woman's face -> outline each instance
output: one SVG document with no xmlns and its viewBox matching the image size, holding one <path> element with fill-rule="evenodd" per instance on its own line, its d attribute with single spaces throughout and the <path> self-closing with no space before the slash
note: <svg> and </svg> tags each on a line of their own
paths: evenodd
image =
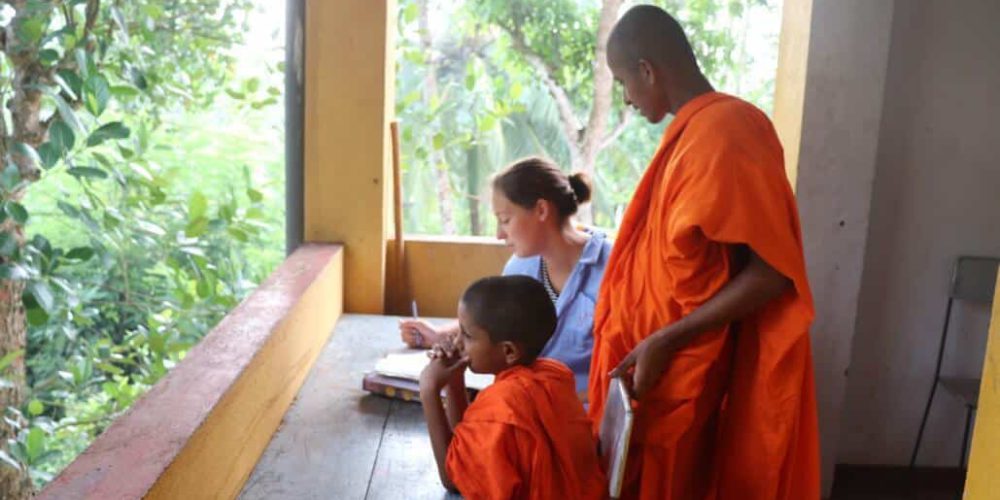
<svg viewBox="0 0 1000 500">
<path fill-rule="evenodd" d="M 492 207 L 497 220 L 497 238 L 505 241 L 508 246 L 512 247 L 515 255 L 519 257 L 527 257 L 537 255 L 541 252 L 548 221 L 552 214 L 548 202 L 540 199 L 532 209 L 522 207 L 512 202 L 498 190 L 494 188 L 492 198 Z"/>
</svg>

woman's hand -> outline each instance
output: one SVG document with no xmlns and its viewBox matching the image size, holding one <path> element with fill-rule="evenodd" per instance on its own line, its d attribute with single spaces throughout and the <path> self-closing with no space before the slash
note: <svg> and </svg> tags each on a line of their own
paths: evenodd
<svg viewBox="0 0 1000 500">
<path fill-rule="evenodd" d="M 631 389 L 633 398 L 640 401 L 644 395 L 657 384 L 666 369 L 674 350 L 670 337 L 663 332 L 659 332 L 646 338 L 635 347 L 610 374 L 611 377 L 621 377 Z"/>
<path fill-rule="evenodd" d="M 429 348 L 437 343 L 446 335 L 425 320 L 417 319 L 402 319 L 399 323 L 400 334 L 402 341 L 412 348 Z"/>
</svg>

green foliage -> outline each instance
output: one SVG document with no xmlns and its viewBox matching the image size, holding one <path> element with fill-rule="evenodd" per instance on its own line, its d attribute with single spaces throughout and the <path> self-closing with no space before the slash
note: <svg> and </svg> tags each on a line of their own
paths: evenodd
<svg viewBox="0 0 1000 500">
<path fill-rule="evenodd" d="M 135 0 L 127 2 L 84 0 L 31 0 L 13 10 L 13 34 L 0 59 L 0 95 L 29 90 L 41 93 L 40 126 L 46 132 L 37 147 L 14 140 L 0 175 L 0 222 L 7 222 L 0 234 L 0 278 L 24 282 L 23 302 L 29 327 L 27 349 L 0 357 L 0 386 L 9 386 L 11 363 L 23 356 L 28 369 L 28 397 L 22 408 L 7 408 L 4 421 L 18 431 L 0 454 L 0 464 L 28 471 L 38 485 L 47 481 L 184 356 L 186 352 L 256 285 L 280 257 L 280 209 L 256 176 L 263 165 L 243 164 L 241 173 L 220 183 L 220 172 L 241 164 L 206 164 L 189 151 L 175 151 L 171 144 L 190 135 L 176 129 L 178 122 L 201 136 L 223 135 L 207 124 L 177 118 L 220 103 L 216 97 L 234 81 L 232 48 L 241 41 L 252 0 Z M 242 84 L 247 95 L 263 93 L 249 108 L 274 112 L 281 91 L 258 80 Z M 36 82 L 14 89 L 14 68 L 24 60 L 38 60 Z M 41 180 L 23 178 L 12 158 L 27 158 L 44 169 Z M 0 119 L 23 120 L 24 116 L 9 115 Z"/>
<path fill-rule="evenodd" d="M 406 228 L 408 232 L 438 234 L 444 230 L 439 213 L 451 211 L 460 234 L 493 234 L 494 219 L 489 216 L 488 179 L 492 173 L 520 157 L 536 154 L 548 156 L 568 170 L 571 166 L 570 145 L 554 101 L 537 69 L 528 63 L 527 55 L 537 57 L 550 71 L 555 83 L 565 90 L 577 119 L 584 124 L 593 105 L 593 68 L 597 25 L 601 4 L 599 0 L 477 0 L 466 2 L 443 0 L 404 0 L 400 2 L 396 111 L 401 120 Z M 759 77 L 745 39 L 752 28 L 749 14 L 767 14 L 777 24 L 778 0 L 662 0 L 657 3 L 677 15 L 683 23 L 705 73 L 718 89 L 744 96 L 769 111 L 774 73 Z M 599 154 L 595 168 L 594 223 L 607 228 L 616 225 L 666 125 L 652 126 L 634 116 L 621 135 Z M 446 171 L 450 190 L 455 193 L 453 206 L 441 207 L 439 171 Z M 622 119 L 620 89 L 616 89 L 610 127 L 616 127 Z M 428 51 L 421 20 L 421 5 L 427 5 L 432 42 Z M 765 44 L 776 55 L 776 37 Z M 435 24 L 435 19 L 445 18 L 449 23 Z"/>
</svg>

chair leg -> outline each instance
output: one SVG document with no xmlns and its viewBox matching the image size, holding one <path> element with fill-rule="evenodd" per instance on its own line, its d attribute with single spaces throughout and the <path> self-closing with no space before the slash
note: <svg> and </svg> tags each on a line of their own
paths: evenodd
<svg viewBox="0 0 1000 500">
<path fill-rule="evenodd" d="M 962 470 L 966 470 L 967 464 L 967 450 L 973 412 L 973 406 L 969 405 L 966 405 L 967 411 L 965 427 L 961 451 L 960 466 Z"/>
<path fill-rule="evenodd" d="M 938 383 L 937 377 L 936 376 L 928 399 L 925 408 L 919 429 L 917 438 L 911 457 L 909 465 L 911 469 L 915 467 L 918 453 L 922 440 L 925 429 L 936 391 Z"/>
</svg>

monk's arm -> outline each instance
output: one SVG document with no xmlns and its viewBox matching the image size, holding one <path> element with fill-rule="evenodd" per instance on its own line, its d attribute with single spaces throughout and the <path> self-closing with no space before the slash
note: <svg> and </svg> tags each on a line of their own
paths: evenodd
<svg viewBox="0 0 1000 500">
<path fill-rule="evenodd" d="M 745 251 L 748 255 L 748 264 L 714 296 L 683 318 L 654 332 L 642 342 L 612 371 L 611 376 L 625 376 L 630 368 L 635 367 L 632 377 L 633 396 L 640 399 L 647 390 L 656 384 L 666 367 L 671 354 L 689 343 L 695 337 L 704 332 L 715 330 L 745 317 L 777 297 L 790 285 L 791 281 L 746 247 L 737 247 L 736 251 Z"/>
<path fill-rule="evenodd" d="M 675 348 L 683 347 L 694 337 L 703 332 L 715 330 L 745 317 L 779 296 L 791 285 L 791 281 L 772 267 L 751 250 L 746 249 L 749 255 L 748 264 L 714 296 L 682 319 L 661 329 L 657 334 L 663 336 L 667 342 Z"/>
<path fill-rule="evenodd" d="M 450 491 L 456 492 L 457 488 L 448 476 L 446 468 L 447 452 L 453 436 L 452 429 L 447 420 L 439 389 L 431 387 L 425 387 L 425 384 L 421 384 L 420 396 L 431 442 L 433 451 L 442 485 Z"/>
</svg>

